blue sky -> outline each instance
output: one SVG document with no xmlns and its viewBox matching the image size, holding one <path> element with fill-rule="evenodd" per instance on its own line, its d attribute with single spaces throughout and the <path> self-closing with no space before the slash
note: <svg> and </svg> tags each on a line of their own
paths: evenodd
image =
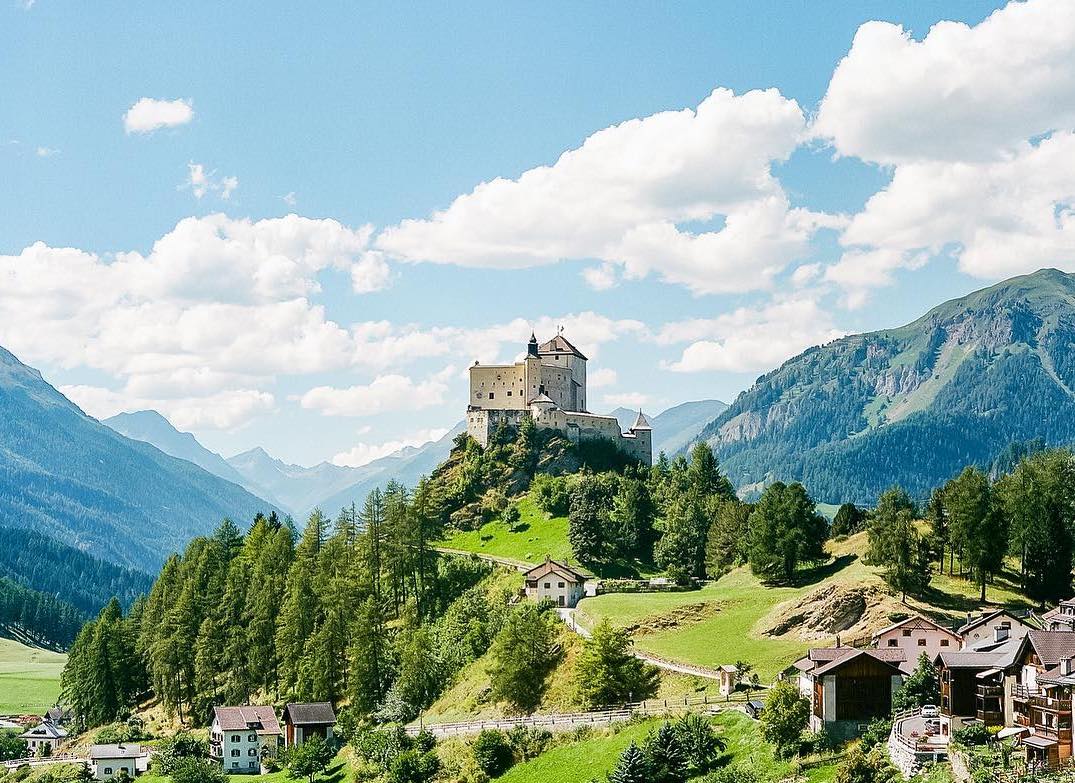
<svg viewBox="0 0 1075 783">
<path fill-rule="evenodd" d="M 319 4 L 314 8 L 268 3 L 149 5 L 0 0 L 0 282 L 0 341 L 95 415 L 152 406 L 225 455 L 258 445 L 291 462 L 357 462 L 436 433 L 461 419 L 469 363 L 513 358 L 532 325 L 547 335 L 560 323 L 603 372 L 589 398 L 595 410 L 639 403 L 652 413 L 689 398 L 732 398 L 759 374 L 811 344 L 848 332 L 898 325 L 951 297 L 1040 266 L 1072 267 L 1075 229 L 1070 154 L 1075 86 L 1072 7 L 1064 2 L 774 3 Z"/>
</svg>

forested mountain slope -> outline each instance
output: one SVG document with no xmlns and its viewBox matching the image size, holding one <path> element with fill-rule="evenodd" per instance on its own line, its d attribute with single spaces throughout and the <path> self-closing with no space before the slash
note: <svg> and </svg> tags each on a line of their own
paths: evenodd
<svg viewBox="0 0 1075 783">
<path fill-rule="evenodd" d="M 654 416 L 647 413 L 652 430 L 652 453 L 655 460 L 661 452 L 671 456 L 698 438 L 699 434 L 706 425 L 727 409 L 728 405 L 720 400 L 700 400 L 686 402 L 673 406 Z M 627 431 L 635 422 L 638 414 L 637 410 L 618 407 L 608 414 L 617 418 L 623 431 Z"/>
<path fill-rule="evenodd" d="M 763 376 L 702 432 L 702 437 L 713 446 L 736 486 L 748 491 L 772 480 L 801 480 L 818 501 L 871 503 L 886 488 L 897 482 L 920 499 L 967 464 L 989 465 L 997 455 L 1017 443 L 1039 438 L 1051 445 L 1075 444 L 1075 276 L 1049 269 L 1012 279 L 936 307 L 918 320 L 899 328 L 848 337 L 810 349 Z"/>
<path fill-rule="evenodd" d="M 0 347 L 0 525 L 31 528 L 116 563 L 155 570 L 171 552 L 181 548 L 191 537 L 213 530 L 225 516 L 244 521 L 272 507 L 235 484 L 219 478 L 186 461 L 169 456 L 147 443 L 130 440 L 90 417 L 42 379 L 40 374 Z"/>
</svg>

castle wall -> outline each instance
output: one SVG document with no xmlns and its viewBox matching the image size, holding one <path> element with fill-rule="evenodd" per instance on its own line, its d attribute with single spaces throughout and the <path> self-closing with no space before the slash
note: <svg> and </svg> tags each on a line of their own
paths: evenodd
<svg viewBox="0 0 1075 783">
<path fill-rule="evenodd" d="M 520 363 L 513 365 L 475 365 L 470 368 L 470 405 L 489 410 L 525 409 L 529 399 L 526 388 L 526 363 Z"/>
</svg>

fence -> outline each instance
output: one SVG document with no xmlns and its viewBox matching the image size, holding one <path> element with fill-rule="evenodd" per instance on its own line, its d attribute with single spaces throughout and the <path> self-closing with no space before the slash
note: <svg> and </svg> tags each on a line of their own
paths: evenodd
<svg viewBox="0 0 1075 783">
<path fill-rule="evenodd" d="M 7 767 L 13 769 L 23 765 L 28 765 L 35 766 L 54 763 L 71 762 L 86 762 L 85 758 L 72 754 L 57 754 L 49 756 L 36 756 L 0 761 L 0 766 Z"/>
</svg>

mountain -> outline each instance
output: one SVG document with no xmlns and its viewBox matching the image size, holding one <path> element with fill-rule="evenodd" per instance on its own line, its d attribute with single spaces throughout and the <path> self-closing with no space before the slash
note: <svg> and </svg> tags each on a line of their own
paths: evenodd
<svg viewBox="0 0 1075 783">
<path fill-rule="evenodd" d="M 801 480 L 818 501 L 871 503 L 888 486 L 898 483 L 920 500 L 968 463 L 988 467 L 998 456 L 1037 438 L 1052 446 L 1075 444 L 1075 277 L 1050 268 L 1009 280 L 945 303 L 904 327 L 847 337 L 808 350 L 760 378 L 703 431 L 702 437 L 713 445 L 734 483 L 748 493 L 773 480 Z"/>
<path fill-rule="evenodd" d="M 156 569 L 170 553 L 183 547 L 191 537 L 212 531 L 225 516 L 243 525 L 259 511 L 270 512 L 271 506 L 240 487 L 211 474 L 196 465 L 168 455 L 148 443 L 129 439 L 85 414 L 42 378 L 39 372 L 19 362 L 12 354 L 0 347 L 0 525 L 32 528 L 106 560 L 142 569 Z"/>
<path fill-rule="evenodd" d="M 655 460 L 662 451 L 670 456 L 698 438 L 703 428 L 728 408 L 728 404 L 718 400 L 702 400 L 686 402 L 668 409 L 649 419 L 652 429 L 652 452 Z M 638 411 L 619 407 L 607 414 L 617 418 L 623 431 L 627 431 L 636 421 Z"/>
<path fill-rule="evenodd" d="M 653 454 L 655 459 L 662 452 L 670 456 L 697 439 L 704 427 L 727 409 L 729 405 L 719 400 L 701 400 L 682 403 L 666 410 L 651 419 L 653 430 Z"/>
<path fill-rule="evenodd" d="M 407 447 L 393 454 L 374 461 L 354 470 L 361 473 L 353 483 L 336 493 L 321 500 L 318 504 L 326 514 L 334 515 L 341 509 L 354 503 L 360 508 L 369 492 L 376 488 L 382 488 L 392 480 L 412 488 L 421 477 L 429 475 L 434 469 L 448 458 L 454 438 L 465 429 L 465 422 L 460 422 L 438 440 L 416 447 Z"/>
<path fill-rule="evenodd" d="M 263 488 L 265 492 L 278 499 L 289 512 L 301 521 L 325 498 L 332 495 L 358 480 L 362 469 L 340 466 L 326 462 L 310 467 L 289 464 L 271 456 L 260 446 L 228 458 L 227 463 L 251 485 Z"/>
<path fill-rule="evenodd" d="M 165 453 L 192 463 L 217 476 L 244 487 L 253 494 L 277 505 L 281 503 L 262 487 L 246 479 L 220 455 L 204 447 L 193 434 L 177 430 L 164 416 L 152 409 L 130 413 L 120 413 L 101 422 L 130 439 L 150 443 Z"/>
</svg>

